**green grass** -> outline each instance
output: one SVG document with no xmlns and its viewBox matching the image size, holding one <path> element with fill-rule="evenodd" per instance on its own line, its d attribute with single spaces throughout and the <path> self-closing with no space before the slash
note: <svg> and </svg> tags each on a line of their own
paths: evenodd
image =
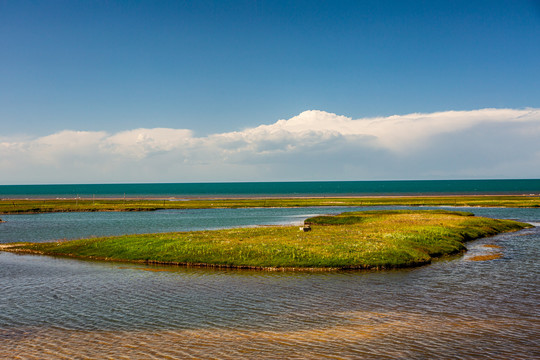
<svg viewBox="0 0 540 360">
<path fill-rule="evenodd" d="M 186 201 L 178 201 L 139 199 L 135 200 L 104 199 L 94 200 L 90 199 L 36 200 L 0 200 L 0 214 L 85 211 L 151 211 L 163 209 L 223 208 L 279 207 L 332 206 L 390 206 L 394 205 L 409 206 L 448 206 L 513 207 L 540 207 L 540 196 L 438 196 L 422 197 L 359 197 L 337 198 L 271 198 L 249 199 L 193 199 Z"/>
<path fill-rule="evenodd" d="M 475 217 L 468 213 L 440 211 L 379 211 L 346 213 L 332 217 L 316 217 L 305 221 L 311 225 L 312 231 L 304 232 L 293 226 L 284 226 L 228 229 L 222 230 L 119 236 L 47 243 L 10 244 L 5 250 L 94 259 L 192 265 L 239 267 L 254 268 L 306 268 L 357 269 L 410 267 L 429 263 L 435 257 L 457 253 L 465 250 L 465 241 L 502 232 L 519 230 L 530 225 L 508 220 L 499 220 Z"/>
</svg>

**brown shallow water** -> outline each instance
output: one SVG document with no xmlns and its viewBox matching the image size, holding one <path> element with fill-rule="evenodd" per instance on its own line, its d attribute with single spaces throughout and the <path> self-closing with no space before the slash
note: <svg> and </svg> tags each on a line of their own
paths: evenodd
<svg viewBox="0 0 540 360">
<path fill-rule="evenodd" d="M 0 358 L 17 359 L 365 359 L 540 359 L 538 340 L 540 336 L 539 306 L 540 300 L 539 227 L 467 243 L 469 250 L 465 255 L 442 260 L 421 268 L 379 272 L 356 271 L 325 273 L 307 273 L 201 269 L 118 264 L 0 253 Z M 482 261 L 470 261 L 477 257 L 499 255 Z M 523 220 L 535 219 L 536 211 Z"/>
<path fill-rule="evenodd" d="M 451 358 L 500 359 L 533 358 L 539 351 L 532 346 L 535 340 L 532 336 L 524 336 L 520 347 L 510 346 L 501 335 L 514 336 L 523 336 L 520 326 L 524 319 L 516 319 L 496 316 L 481 320 L 458 316 L 454 317 L 408 313 L 381 313 L 361 312 L 334 315 L 343 319 L 341 325 L 323 326 L 312 329 L 289 331 L 259 331 L 240 329 L 171 330 L 149 331 L 92 331 L 52 329 L 34 329 L 22 334 L 11 334 L 18 339 L 0 351 L 0 356 L 4 358 L 27 359 L 70 359 L 79 358 L 146 359 L 150 358 L 161 359 L 208 358 L 231 359 L 245 358 L 272 359 L 280 358 L 299 359 L 328 359 L 385 358 L 391 359 L 430 358 Z M 494 337 L 492 342 L 486 343 L 486 337 Z M 447 347 L 448 351 L 440 351 Z"/>
</svg>

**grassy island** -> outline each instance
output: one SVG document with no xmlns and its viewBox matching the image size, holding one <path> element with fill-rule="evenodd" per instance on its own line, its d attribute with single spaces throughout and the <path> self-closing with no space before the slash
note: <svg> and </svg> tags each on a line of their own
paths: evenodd
<svg viewBox="0 0 540 360">
<path fill-rule="evenodd" d="M 465 251 L 464 241 L 529 227 L 530 225 L 508 220 L 498 220 L 472 216 L 471 213 L 439 210 L 433 211 L 426 210 L 422 211 L 390 210 L 386 211 L 351 212 L 333 216 L 319 216 L 305 220 L 305 224 L 310 225 L 311 231 L 304 232 L 296 226 L 272 226 L 201 231 L 119 236 L 44 243 L 20 243 L 3 245 L 0 250 L 93 259 L 181 265 L 268 269 L 378 269 L 416 266 L 430 263 L 433 258 Z"/>
</svg>

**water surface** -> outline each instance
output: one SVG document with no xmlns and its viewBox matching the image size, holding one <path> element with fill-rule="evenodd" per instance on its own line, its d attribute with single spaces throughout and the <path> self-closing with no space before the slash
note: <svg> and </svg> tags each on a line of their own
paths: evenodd
<svg viewBox="0 0 540 360">
<path fill-rule="evenodd" d="M 159 198 L 174 197 L 231 197 L 274 196 L 332 196 L 355 195 L 388 195 L 471 194 L 538 194 L 540 190 L 540 179 L 506 179 L 504 180 L 417 180 L 385 181 L 309 181 L 287 182 L 239 182 L 217 183 L 183 183 L 79 184 L 23 185 L 0 185 L 0 198 L 73 198 L 78 196 L 88 198 L 95 196 L 104 197 L 155 197 Z"/>
<path fill-rule="evenodd" d="M 308 217 L 320 214 L 336 214 L 341 212 L 364 209 L 360 207 L 311 207 L 307 208 L 271 208 L 205 209 L 165 210 L 142 212 L 84 212 L 1 215 L 5 223 L 0 224 L 0 243 L 23 241 L 38 242 L 59 239 L 72 239 L 96 236 L 182 231 L 208 230 L 226 228 L 278 224 L 300 224 Z"/>
<path fill-rule="evenodd" d="M 467 255 L 443 260 L 421 268 L 379 272 L 366 271 L 319 273 L 274 272 L 185 268 L 136 265 L 0 253 L 0 358 L 49 359 L 93 358 L 129 359 L 168 358 L 212 358 L 369 359 L 510 359 L 534 359 L 540 357 L 537 341 L 540 335 L 539 314 L 539 247 L 540 231 L 538 227 L 468 243 Z M 493 209 L 475 208 L 469 210 L 488 216 L 519 219 L 540 225 L 540 209 Z M 278 216 L 277 222 L 299 221 L 300 216 L 320 212 L 309 208 L 294 214 Z M 501 253 L 500 258 L 490 261 L 472 261 L 475 255 Z M 225 212 L 206 217 L 225 218 Z M 165 212 L 156 212 L 157 216 L 173 216 Z M 129 217 L 132 213 L 118 213 Z"/>
</svg>

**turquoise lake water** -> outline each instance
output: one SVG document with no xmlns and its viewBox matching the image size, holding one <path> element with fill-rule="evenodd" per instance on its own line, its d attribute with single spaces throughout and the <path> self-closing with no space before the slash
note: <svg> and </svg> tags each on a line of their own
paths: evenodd
<svg viewBox="0 0 540 360">
<path fill-rule="evenodd" d="M 90 197 L 94 196 L 103 197 L 175 197 L 212 197 L 223 196 L 227 197 L 244 196 L 309 196 L 362 195 L 418 195 L 441 194 L 540 194 L 540 179 L 530 179 L 526 180 L 435 180 L 413 181 L 324 181 L 302 182 L 248 182 L 226 183 L 170 183 L 148 184 L 78 184 L 56 185 L 0 185 L 0 198 L 41 197 L 45 198 L 66 197 Z"/>
</svg>

